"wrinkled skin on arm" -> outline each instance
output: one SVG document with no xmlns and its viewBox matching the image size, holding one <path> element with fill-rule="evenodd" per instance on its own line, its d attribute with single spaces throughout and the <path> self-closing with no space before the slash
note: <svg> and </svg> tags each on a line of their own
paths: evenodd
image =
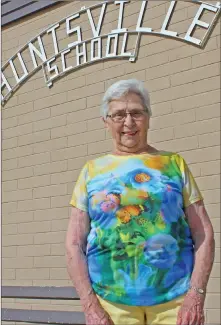
<svg viewBox="0 0 221 325">
<path fill-rule="evenodd" d="M 214 259 L 214 253 L 215 249 L 213 228 L 204 205 L 203 201 L 199 201 L 186 208 L 185 213 L 191 232 L 194 243 L 195 260 L 193 272 L 191 278 L 191 285 L 199 288 L 206 289 L 209 278 L 211 271 Z M 196 292 L 191 288 L 186 295 L 183 303 L 178 314 L 177 325 L 204 325 L 204 310 L 203 312 L 205 298 L 205 294 L 200 294 Z"/>
<path fill-rule="evenodd" d="M 88 270 L 86 255 L 87 236 L 88 236 L 90 229 L 90 222 L 89 217 L 87 213 L 74 207 L 72 210 L 67 232 L 66 239 L 66 249 L 67 269 L 70 277 L 79 295 L 83 308 L 85 315 L 86 321 L 86 325 L 114 325 L 110 317 L 100 304 L 98 299 L 92 288 L 89 275 Z"/>
</svg>

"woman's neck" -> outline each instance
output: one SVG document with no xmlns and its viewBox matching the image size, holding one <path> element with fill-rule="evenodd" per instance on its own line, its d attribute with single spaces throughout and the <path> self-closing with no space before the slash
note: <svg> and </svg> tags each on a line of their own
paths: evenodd
<svg viewBox="0 0 221 325">
<path fill-rule="evenodd" d="M 146 154 L 150 154 L 157 153 L 158 151 L 157 149 L 147 144 L 146 146 L 137 150 L 131 151 L 126 151 L 116 148 L 114 149 L 112 153 L 115 155 L 120 155 L 118 156 L 127 155 L 131 155 Z"/>
</svg>

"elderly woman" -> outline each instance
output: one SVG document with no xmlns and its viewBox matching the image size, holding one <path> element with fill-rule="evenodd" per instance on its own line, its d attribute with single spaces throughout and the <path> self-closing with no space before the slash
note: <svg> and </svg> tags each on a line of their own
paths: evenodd
<svg viewBox="0 0 221 325">
<path fill-rule="evenodd" d="M 200 325 L 204 323 L 203 311 L 206 289 L 214 258 L 214 236 L 212 226 L 204 206 L 202 196 L 192 175 L 184 159 L 178 153 L 159 151 L 147 143 L 147 136 L 151 114 L 149 95 L 141 82 L 133 79 L 119 81 L 109 88 L 103 97 L 103 120 L 113 139 L 113 152 L 89 161 L 83 167 L 74 189 L 71 201 L 72 211 L 67 233 L 66 244 L 68 272 L 80 297 L 85 315 L 87 325 L 137 324 Z"/>
</svg>

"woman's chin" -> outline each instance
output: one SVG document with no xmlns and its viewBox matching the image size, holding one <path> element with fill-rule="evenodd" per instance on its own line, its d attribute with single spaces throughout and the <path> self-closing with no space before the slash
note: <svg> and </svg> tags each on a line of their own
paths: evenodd
<svg viewBox="0 0 221 325">
<path fill-rule="evenodd" d="M 135 142 L 135 139 L 127 139 L 123 141 L 122 140 L 122 144 L 124 147 L 131 148 L 137 147 L 139 144 L 136 140 Z"/>
</svg>

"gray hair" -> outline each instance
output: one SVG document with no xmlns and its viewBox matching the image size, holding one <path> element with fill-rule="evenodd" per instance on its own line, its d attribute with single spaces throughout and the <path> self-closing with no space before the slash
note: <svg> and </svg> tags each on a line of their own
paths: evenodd
<svg viewBox="0 0 221 325">
<path fill-rule="evenodd" d="M 152 113 L 150 105 L 150 99 L 149 94 L 146 88 L 144 87 L 143 82 L 136 79 L 130 79 L 126 80 L 121 80 L 115 83 L 108 88 L 104 95 L 102 102 L 101 112 L 102 116 L 106 119 L 108 113 L 109 105 L 110 102 L 115 99 L 118 99 L 123 96 L 129 94 L 127 93 L 132 92 L 137 94 L 141 97 L 145 109 L 151 117 Z"/>
</svg>

